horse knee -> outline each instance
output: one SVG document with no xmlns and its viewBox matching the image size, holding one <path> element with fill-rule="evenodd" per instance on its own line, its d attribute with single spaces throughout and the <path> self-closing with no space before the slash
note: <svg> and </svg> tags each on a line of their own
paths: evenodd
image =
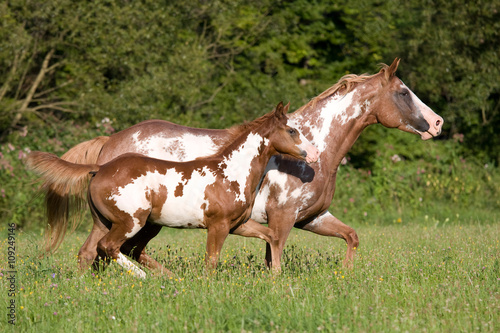
<svg viewBox="0 0 500 333">
<path fill-rule="evenodd" d="M 83 250 L 81 249 L 78 254 L 78 260 L 81 261 L 85 261 L 90 262 L 94 260 L 97 255 L 97 251 L 93 251 Z"/>
<path fill-rule="evenodd" d="M 81 253 L 81 251 L 78 255 L 78 264 L 80 268 L 80 269 L 84 270 L 90 267 L 96 258 L 97 254 L 97 253 L 94 255 L 90 253 Z"/>
<path fill-rule="evenodd" d="M 100 249 L 105 255 L 114 259 L 117 259 L 118 255 L 120 252 L 120 246 L 114 246 L 104 239 L 101 239 L 98 243 L 98 249 Z"/>
<path fill-rule="evenodd" d="M 267 242 L 273 245 L 277 245 L 279 240 L 279 238 L 278 238 L 273 230 L 269 229 L 266 234 L 266 235 L 268 238 Z"/>
<path fill-rule="evenodd" d="M 359 239 L 357 233 L 353 230 L 349 233 L 349 237 L 351 240 L 351 246 L 354 248 L 358 248 L 359 246 Z"/>
<path fill-rule="evenodd" d="M 357 234 L 354 229 L 350 228 L 346 232 L 342 234 L 342 237 L 346 242 L 349 248 L 357 248 L 359 245 L 359 239 Z"/>
</svg>

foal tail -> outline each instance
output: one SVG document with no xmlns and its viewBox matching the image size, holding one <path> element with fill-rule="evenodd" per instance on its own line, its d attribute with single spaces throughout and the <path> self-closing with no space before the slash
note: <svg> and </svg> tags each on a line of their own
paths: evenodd
<svg viewBox="0 0 500 333">
<path fill-rule="evenodd" d="M 98 137 L 91 140 L 76 145 L 63 155 L 60 160 L 57 156 L 51 154 L 39 152 L 32 152 L 28 158 L 28 164 L 33 170 L 41 175 L 41 178 L 44 182 L 43 187 L 46 193 L 45 198 L 46 214 L 48 221 L 46 233 L 46 241 L 45 248 L 47 252 L 55 251 L 59 246 L 65 235 L 71 215 L 71 222 L 73 231 L 81 220 L 86 201 L 86 192 L 90 177 L 89 172 L 98 170 L 96 162 L 104 144 L 108 141 L 109 137 Z"/>
</svg>

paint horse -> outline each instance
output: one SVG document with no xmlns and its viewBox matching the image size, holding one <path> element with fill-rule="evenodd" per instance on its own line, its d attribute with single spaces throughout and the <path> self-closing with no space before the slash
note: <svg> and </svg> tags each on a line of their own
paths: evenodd
<svg viewBox="0 0 500 333">
<path fill-rule="evenodd" d="M 230 232 L 246 222 L 250 217 L 258 187 L 270 158 L 278 153 L 286 154 L 309 163 L 316 162 L 319 152 L 303 136 L 300 132 L 288 125 L 286 114 L 288 107 L 280 103 L 274 111 L 250 123 L 229 129 L 229 143 L 222 146 L 215 155 L 186 162 L 175 162 L 156 159 L 133 153 L 125 154 L 101 166 L 69 163 L 50 153 L 34 152 L 29 155 L 28 162 L 32 169 L 56 184 L 64 186 L 82 186 L 88 173 L 94 174 L 88 189 L 88 199 L 93 218 L 110 229 L 96 244 L 99 251 L 142 278 L 145 274 L 119 251 L 124 242 L 145 230 L 158 229 L 162 226 L 181 228 L 207 228 L 206 267 L 215 268 L 225 239 Z M 94 251 L 88 254 L 81 263 L 90 265 L 98 254 Z"/>
<path fill-rule="evenodd" d="M 354 252 L 359 244 L 357 233 L 330 213 L 328 209 L 334 195 L 338 168 L 342 160 L 364 129 L 369 125 L 379 123 L 388 128 L 394 128 L 419 135 L 424 141 L 440 134 L 444 120 L 422 102 L 395 74 L 400 61 L 396 58 L 390 66 L 384 65 L 378 73 L 373 75 L 346 75 L 335 84 L 293 113 L 289 117 L 308 139 L 320 149 L 319 161 L 311 166 L 299 161 L 291 161 L 277 156 L 272 158 L 256 199 L 252 213 L 252 219 L 260 223 L 267 223 L 277 238 L 278 253 L 271 256 L 271 244 L 266 247 L 266 262 L 279 269 L 281 253 L 290 231 L 294 227 L 321 235 L 342 238 L 347 244 L 347 248 L 344 265 L 352 266 Z M 227 141 L 230 136 L 229 130 L 212 130 L 186 127 L 160 120 L 150 120 L 138 124 L 108 137 L 100 137 L 78 144 L 61 157 L 69 161 L 103 164 L 124 153 L 135 152 L 161 159 L 184 161 L 210 154 Z M 79 212 L 80 198 L 84 198 L 83 193 L 72 193 L 47 182 L 46 202 L 49 226 L 51 230 L 48 249 L 55 249 L 63 238 L 68 225 L 68 212 L 73 209 Z M 135 246 L 141 247 L 140 237 L 134 237 L 125 243 L 121 250 L 127 253 L 133 250 Z M 155 260 L 144 251 L 140 254 L 132 253 L 143 265 Z M 87 241 L 79 252 L 83 255 L 91 250 L 92 241 Z M 97 234 L 106 232 L 105 226 L 92 231 Z"/>
</svg>

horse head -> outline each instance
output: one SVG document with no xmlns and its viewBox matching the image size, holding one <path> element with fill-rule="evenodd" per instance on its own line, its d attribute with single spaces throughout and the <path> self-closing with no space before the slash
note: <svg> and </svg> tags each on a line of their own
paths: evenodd
<svg viewBox="0 0 500 333">
<path fill-rule="evenodd" d="M 377 121 L 386 127 L 391 128 L 397 128 L 404 131 L 417 134 L 424 140 L 437 136 L 441 133 L 443 122 L 443 118 L 436 114 L 415 95 L 395 74 L 401 59 L 396 58 L 390 66 L 384 66 L 376 77 L 381 80 L 377 94 L 378 97 L 377 102 L 382 104 L 375 108 L 377 111 L 376 117 Z"/>
</svg>

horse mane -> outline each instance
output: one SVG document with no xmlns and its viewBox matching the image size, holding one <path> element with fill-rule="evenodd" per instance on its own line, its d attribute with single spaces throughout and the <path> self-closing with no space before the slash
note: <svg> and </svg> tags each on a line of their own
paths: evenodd
<svg viewBox="0 0 500 333">
<path fill-rule="evenodd" d="M 224 150 L 233 144 L 236 139 L 245 133 L 248 133 L 254 129 L 258 128 L 262 125 L 266 123 L 275 117 L 275 108 L 273 111 L 266 114 L 252 121 L 241 124 L 235 125 L 227 129 L 229 136 L 225 141 L 226 143 L 218 149 L 216 153 L 213 154 L 213 156 L 221 154 Z"/>
<path fill-rule="evenodd" d="M 388 81 L 390 78 L 391 73 L 388 72 L 389 66 L 385 64 L 380 64 L 381 69 L 378 73 L 370 75 L 365 73 L 360 75 L 352 74 L 348 74 L 343 76 L 338 82 L 315 97 L 311 99 L 308 103 L 299 108 L 295 113 L 299 114 L 304 110 L 310 107 L 315 107 L 316 103 L 335 94 L 342 90 L 344 95 L 348 93 L 353 90 L 356 85 L 383 74 L 385 79 Z"/>
</svg>

